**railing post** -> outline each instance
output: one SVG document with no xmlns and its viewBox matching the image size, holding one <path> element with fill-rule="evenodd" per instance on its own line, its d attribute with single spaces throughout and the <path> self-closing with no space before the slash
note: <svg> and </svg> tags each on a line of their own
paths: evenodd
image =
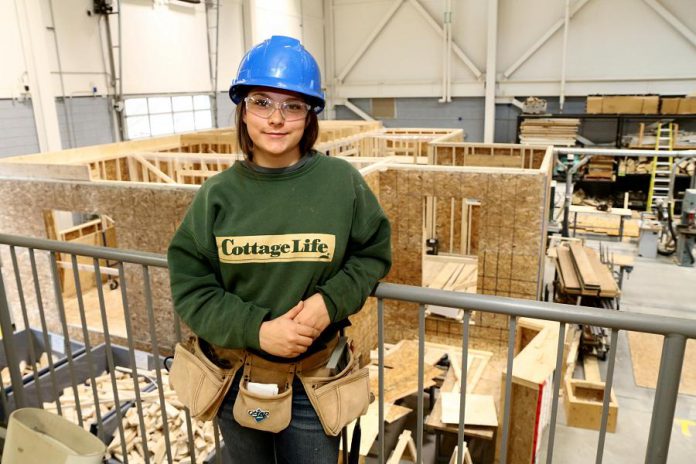
<svg viewBox="0 0 696 464">
<path fill-rule="evenodd" d="M 647 446 L 645 464 L 666 464 L 674 416 L 681 373 L 685 351 L 686 339 L 683 335 L 671 334 L 664 337 L 659 373 Z"/>
<path fill-rule="evenodd" d="M 24 392 L 21 373 L 19 369 L 19 362 L 11 362 L 19 359 L 15 350 L 13 334 L 14 334 L 10 314 L 10 310 L 4 284 L 4 279 L 2 275 L 2 263 L 0 260 L 0 328 L 2 331 L 2 341 L 5 352 L 5 356 L 8 361 L 13 394 L 15 401 L 15 407 L 20 408 L 24 406 Z"/>
</svg>

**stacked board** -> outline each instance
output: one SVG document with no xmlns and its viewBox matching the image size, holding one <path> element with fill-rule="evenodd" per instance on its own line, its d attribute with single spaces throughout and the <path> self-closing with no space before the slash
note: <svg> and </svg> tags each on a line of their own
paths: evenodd
<svg viewBox="0 0 696 464">
<path fill-rule="evenodd" d="M 598 255 L 594 250 L 584 247 L 578 242 L 559 245 L 556 250 L 556 267 L 562 292 L 571 295 L 594 296 L 612 298 L 619 295 L 619 289 L 609 268 L 601 262 Z"/>
<path fill-rule="evenodd" d="M 574 146 L 576 141 L 576 137 L 580 120 L 571 118 L 546 118 L 544 119 L 527 119 L 522 122 L 519 135 L 520 143 L 527 145 L 543 145 L 566 146 Z"/>
<path fill-rule="evenodd" d="M 613 157 L 605 156 L 595 156 L 590 159 L 587 167 L 587 171 L 584 177 L 585 179 L 600 180 L 612 181 L 615 179 L 614 172 L 614 161 Z"/>
</svg>

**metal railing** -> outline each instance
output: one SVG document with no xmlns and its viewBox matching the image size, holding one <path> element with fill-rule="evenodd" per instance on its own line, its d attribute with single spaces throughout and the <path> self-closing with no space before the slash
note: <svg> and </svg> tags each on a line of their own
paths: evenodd
<svg viewBox="0 0 696 464">
<path fill-rule="evenodd" d="M 378 327 L 378 360 L 379 398 L 384 398 L 384 300 L 395 300 L 419 304 L 417 427 L 416 440 L 417 462 L 422 462 L 424 427 L 423 383 L 425 340 L 425 304 L 464 309 L 460 379 L 467 379 L 467 363 L 471 310 L 510 316 L 507 352 L 507 372 L 512 374 L 515 335 L 518 318 L 525 317 L 559 322 L 559 334 L 553 383 L 553 393 L 546 462 L 552 463 L 566 324 L 587 324 L 611 329 L 608 366 L 596 458 L 597 464 L 602 462 L 619 331 L 633 331 L 664 335 L 664 341 L 645 459 L 648 464 L 666 464 L 686 342 L 688 338 L 696 338 L 696 320 L 612 311 L 602 309 L 462 293 L 385 283 L 376 287 Z M 62 331 L 76 407 L 79 412 L 80 402 L 74 370 L 76 355 L 72 352 L 59 278 L 56 253 L 69 255 L 73 268 L 85 353 L 76 356 L 92 356 L 78 271 L 77 255 L 93 258 L 93 270 L 98 283 L 102 274 L 100 259 L 117 263 L 130 364 L 134 381 L 135 407 L 138 412 L 139 430 L 146 462 L 150 462 L 147 444 L 147 432 L 140 393 L 133 340 L 124 263 L 139 265 L 142 271 L 144 301 L 148 319 L 158 387 L 162 387 L 162 363 L 155 326 L 149 268 L 167 268 L 166 258 L 160 255 L 0 234 L 0 244 L 9 246 L 23 326 L 30 327 L 21 267 L 17 258 L 17 248 L 28 254 L 36 304 L 41 330 L 46 346 L 50 345 L 36 254 L 48 252 L 50 277 Z M 114 360 L 111 354 L 111 340 L 104 296 L 101 286 L 97 285 L 98 298 L 104 338 L 124 462 L 128 462 L 124 439 L 123 417 L 114 375 Z M 15 408 L 27 404 L 17 351 L 11 336 L 4 336 L 2 341 L 11 379 L 11 392 Z M 503 391 L 505 395 L 499 463 L 507 463 L 507 445 L 510 434 L 510 406 L 512 375 L 507 375 Z M 0 278 L 0 327 L 4 335 L 14 333 L 4 279 Z M 466 403 L 466 389 L 463 385 L 460 395 L 457 462 L 463 462 L 464 422 Z M 381 464 L 386 460 L 384 420 L 384 401 L 379 401 L 378 459 Z M 33 369 L 35 382 L 51 382 L 54 396 L 58 397 L 55 379 L 57 369 L 49 358 L 49 371 L 44 375 L 38 375 L 37 368 Z M 161 411 L 166 449 L 166 462 L 175 462 L 167 428 L 167 410 L 162 406 Z M 189 452 L 193 462 L 197 462 L 191 417 L 186 411 L 186 421 Z M 218 430 L 216 425 L 214 435 L 216 462 L 222 462 Z M 29 341 L 29 361 L 34 365 L 38 349 Z M 3 388 L 0 398 L 6 415 L 9 407 L 8 396 Z M 102 418 L 97 414 L 97 434 L 104 439 Z M 181 339 L 181 327 L 175 316 L 176 339 Z M 158 388 L 160 405 L 166 404 L 162 388 Z M 99 401 L 98 392 L 93 388 L 96 405 Z M 91 371 L 89 375 L 93 386 L 95 372 Z"/>
</svg>

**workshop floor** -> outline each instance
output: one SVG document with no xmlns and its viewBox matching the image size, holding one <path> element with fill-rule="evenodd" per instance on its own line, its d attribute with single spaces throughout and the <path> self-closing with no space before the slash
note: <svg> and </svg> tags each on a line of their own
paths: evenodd
<svg viewBox="0 0 696 464">
<path fill-rule="evenodd" d="M 634 270 L 624 282 L 621 311 L 696 319 L 696 269 L 676 266 L 670 258 L 660 256 L 656 260 L 637 257 Z M 615 464 L 644 462 L 655 390 L 635 385 L 632 367 L 627 334 L 620 333 L 616 361 L 614 385 L 619 405 L 617 432 L 607 434 L 603 462 Z M 583 464 L 595 461 L 597 450 L 598 432 L 565 426 L 565 417 L 560 407 L 552 462 L 567 464 Z M 668 457 L 668 463 L 678 464 L 694 462 L 696 454 L 696 396 L 679 394 Z M 543 449 L 540 462 L 546 462 L 547 436 L 542 443 Z M 630 250 L 630 245 L 614 243 L 612 245 Z M 600 363 L 600 368 L 606 371 L 605 363 Z"/>
</svg>

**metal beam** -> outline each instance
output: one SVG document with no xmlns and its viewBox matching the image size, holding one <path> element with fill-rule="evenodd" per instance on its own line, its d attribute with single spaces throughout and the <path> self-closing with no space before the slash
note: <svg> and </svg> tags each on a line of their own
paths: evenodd
<svg viewBox="0 0 696 464">
<path fill-rule="evenodd" d="M 323 0 L 324 18 L 324 68 L 326 75 L 325 84 L 326 88 L 325 95 L 326 102 L 325 111 L 325 117 L 331 120 L 335 119 L 335 104 L 336 84 L 335 71 L 336 73 L 335 58 L 335 28 L 334 7 L 333 0 Z"/>
<path fill-rule="evenodd" d="M 437 33 L 442 37 L 446 34 L 443 28 L 430 14 L 422 5 L 418 0 L 409 0 L 410 3 L 416 10 Z M 478 80 L 482 77 L 482 73 L 473 62 L 459 46 L 452 42 L 452 49 L 457 56 L 470 70 Z"/>
<path fill-rule="evenodd" d="M 570 0 L 565 0 L 564 28 L 563 35 L 562 63 L 561 68 L 560 97 L 560 111 L 563 112 L 565 101 L 566 72 L 567 70 L 567 53 L 568 33 L 570 18 Z"/>
<path fill-rule="evenodd" d="M 642 0 L 648 5 L 669 24 L 684 37 L 687 39 L 692 46 L 696 47 L 696 34 L 692 31 L 682 22 L 661 4 L 656 0 Z"/>
<path fill-rule="evenodd" d="M 495 99 L 495 103 L 498 104 L 508 104 L 512 105 L 521 110 L 525 109 L 524 108 L 524 103 L 520 101 L 513 97 L 496 97 Z"/>
<path fill-rule="evenodd" d="M 557 154 L 570 154 L 590 156 L 596 155 L 618 157 L 641 157 L 650 156 L 667 157 L 665 156 L 673 157 L 696 158 L 696 150 L 674 150 L 672 151 L 658 150 L 620 149 L 602 148 L 568 148 L 554 147 L 553 152 Z"/>
<path fill-rule="evenodd" d="M 382 19 L 374 29 L 373 31 L 366 40 L 349 61 L 342 71 L 338 74 L 337 79 L 339 82 L 344 80 L 347 75 L 353 68 L 383 30 L 384 28 L 398 10 L 405 0 L 395 0 L 388 12 Z"/>
<path fill-rule="evenodd" d="M 493 143 L 494 139 L 495 121 L 496 72 L 497 48 L 498 0 L 488 0 L 487 50 L 485 92 L 484 110 L 484 143 Z"/>
<path fill-rule="evenodd" d="M 360 108 L 355 105 L 347 99 L 346 99 L 341 103 L 349 109 L 354 113 L 359 116 L 363 119 L 367 121 L 372 121 L 376 120 L 367 113 Z"/>
<path fill-rule="evenodd" d="M 563 26 L 565 19 L 561 18 L 548 29 L 546 33 L 541 36 L 525 53 L 503 73 L 504 78 L 508 78 L 541 47 Z M 569 18 L 570 19 L 583 7 L 591 0 L 578 0 L 570 13 Z"/>
</svg>

